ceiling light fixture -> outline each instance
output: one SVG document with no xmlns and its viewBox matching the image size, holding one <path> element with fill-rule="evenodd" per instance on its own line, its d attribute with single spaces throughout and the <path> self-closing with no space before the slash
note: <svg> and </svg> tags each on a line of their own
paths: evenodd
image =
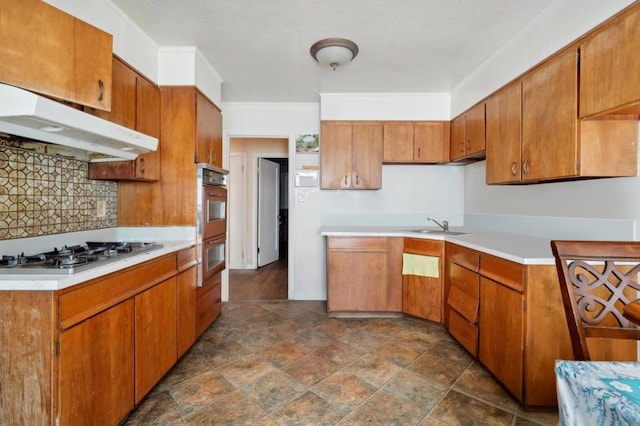
<svg viewBox="0 0 640 426">
<path fill-rule="evenodd" d="M 358 46 L 353 42 L 349 40 L 341 38 L 328 38 L 319 41 L 313 44 L 310 49 L 310 54 L 316 61 L 322 65 L 329 65 L 335 71 L 338 66 L 345 65 L 356 57 L 359 51 Z"/>
</svg>

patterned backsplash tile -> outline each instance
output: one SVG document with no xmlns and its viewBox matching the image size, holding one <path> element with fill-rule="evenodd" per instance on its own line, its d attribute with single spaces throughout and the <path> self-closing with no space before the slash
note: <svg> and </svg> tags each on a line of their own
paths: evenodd
<svg viewBox="0 0 640 426">
<path fill-rule="evenodd" d="M 74 159 L 37 153 L 12 146 L 16 145 L 11 138 L 0 136 L 0 240 L 4 240 L 61 233 L 113 227 L 117 227 L 117 182 L 91 180 L 87 178 L 88 163 Z M 96 218 L 98 202 L 106 203 L 106 217 Z"/>
</svg>

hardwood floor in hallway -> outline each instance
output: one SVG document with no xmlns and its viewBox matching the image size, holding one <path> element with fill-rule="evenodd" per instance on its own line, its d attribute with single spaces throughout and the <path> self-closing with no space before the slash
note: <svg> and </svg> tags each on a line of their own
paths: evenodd
<svg viewBox="0 0 640 426">
<path fill-rule="evenodd" d="M 280 260 L 265 266 L 258 269 L 233 269 L 229 271 L 229 301 L 250 300 L 267 300 L 288 299 L 288 260 L 285 254 Z"/>
</svg>

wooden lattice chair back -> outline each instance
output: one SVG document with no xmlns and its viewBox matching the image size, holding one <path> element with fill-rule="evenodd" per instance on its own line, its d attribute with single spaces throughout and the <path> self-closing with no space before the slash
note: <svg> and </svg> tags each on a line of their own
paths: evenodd
<svg viewBox="0 0 640 426">
<path fill-rule="evenodd" d="M 639 298 L 640 285 L 637 280 L 640 269 L 640 242 L 580 241 L 552 241 L 551 246 L 555 258 L 562 297 L 575 360 L 590 360 L 586 337 L 592 337 L 640 340 L 640 329 L 622 314 L 626 305 Z"/>
</svg>

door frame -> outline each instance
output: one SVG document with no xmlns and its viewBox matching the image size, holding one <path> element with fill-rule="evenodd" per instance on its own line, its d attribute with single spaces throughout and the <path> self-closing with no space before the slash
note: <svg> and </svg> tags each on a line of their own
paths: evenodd
<svg viewBox="0 0 640 426">
<path fill-rule="evenodd" d="M 229 242 L 229 263 L 227 268 L 232 269 L 244 269 L 247 267 L 244 254 L 246 246 L 246 208 L 239 208 L 240 212 L 231 210 L 231 204 L 230 202 L 228 214 L 230 219 L 233 216 L 239 218 L 240 225 L 240 235 L 236 238 L 228 238 Z M 245 152 L 231 152 L 229 155 L 229 168 L 231 172 L 231 165 L 232 157 L 240 158 L 242 165 L 242 188 L 240 188 L 239 192 L 241 206 L 246 203 L 247 194 L 247 169 L 246 165 L 247 161 L 247 156 Z M 231 264 L 231 258 L 230 254 L 232 245 L 234 242 L 240 245 L 243 255 L 240 265 Z M 229 235 L 231 235 L 231 225 L 229 222 Z M 233 189 L 230 185 L 229 192 L 230 196 Z"/>
</svg>

